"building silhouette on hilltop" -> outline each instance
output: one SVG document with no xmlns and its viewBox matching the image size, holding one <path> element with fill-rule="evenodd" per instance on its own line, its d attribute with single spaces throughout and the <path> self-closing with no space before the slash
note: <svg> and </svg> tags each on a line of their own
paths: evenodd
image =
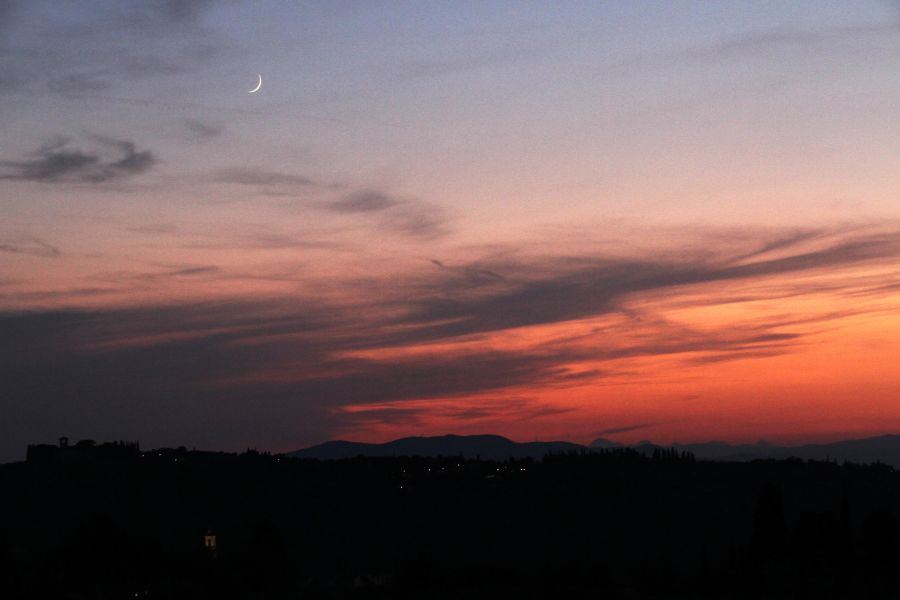
<svg viewBox="0 0 900 600">
<path fill-rule="evenodd" d="M 59 438 L 59 445 L 43 444 L 28 445 L 26 455 L 26 462 L 64 462 L 83 461 L 106 458 L 120 459 L 138 457 L 140 453 L 139 442 L 121 441 L 103 443 L 98 445 L 94 440 L 81 440 L 73 445 L 69 445 L 69 438 L 64 436 Z"/>
</svg>

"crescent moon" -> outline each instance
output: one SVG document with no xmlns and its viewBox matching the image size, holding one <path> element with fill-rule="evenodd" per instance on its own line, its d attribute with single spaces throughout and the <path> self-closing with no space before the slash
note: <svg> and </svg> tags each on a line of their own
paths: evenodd
<svg viewBox="0 0 900 600">
<path fill-rule="evenodd" d="M 252 89 L 247 92 L 250 93 L 254 93 L 258 91 L 261 87 L 262 83 L 262 79 L 260 74 L 258 74 L 258 82 L 256 86 Z"/>
</svg>

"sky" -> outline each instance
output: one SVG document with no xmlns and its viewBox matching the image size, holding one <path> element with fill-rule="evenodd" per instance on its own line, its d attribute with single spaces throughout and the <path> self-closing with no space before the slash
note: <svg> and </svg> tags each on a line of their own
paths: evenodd
<svg viewBox="0 0 900 600">
<path fill-rule="evenodd" d="M 802 443 L 900 432 L 900 61 L 900 4 L 893 2 L 436 2 L 208 0 L 98 1 L 0 0 L 0 461 L 22 459 L 26 444 L 72 438 L 139 440 L 144 447 L 287 451 L 331 439 L 381 441 L 411 435 L 496 433 L 518 440 L 708 441 Z"/>
</svg>

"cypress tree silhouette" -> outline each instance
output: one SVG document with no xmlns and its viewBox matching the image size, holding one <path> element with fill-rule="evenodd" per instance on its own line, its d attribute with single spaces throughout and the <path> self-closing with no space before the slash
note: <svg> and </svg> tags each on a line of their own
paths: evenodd
<svg viewBox="0 0 900 600">
<path fill-rule="evenodd" d="M 783 557 L 785 549 L 786 529 L 781 488 L 770 482 L 763 487 L 754 513 L 750 550 L 752 558 L 760 563 L 765 563 L 775 561 Z"/>
<path fill-rule="evenodd" d="M 0 595 L 9 598 L 13 598 L 18 597 L 19 591 L 19 587 L 18 574 L 11 544 L 7 540 L 3 532 L 0 532 Z"/>
</svg>

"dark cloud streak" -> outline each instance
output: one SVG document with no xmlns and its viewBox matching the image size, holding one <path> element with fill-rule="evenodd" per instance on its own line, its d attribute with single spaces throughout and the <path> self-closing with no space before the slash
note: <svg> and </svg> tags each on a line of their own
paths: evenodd
<svg viewBox="0 0 900 600">
<path fill-rule="evenodd" d="M 94 137 L 99 147 L 96 152 L 87 152 L 72 146 L 69 139 L 61 137 L 41 147 L 30 158 L 18 161 L 0 161 L 0 167 L 4 168 L 5 172 L 0 173 L 0 180 L 16 180 L 49 183 L 103 183 L 108 181 L 128 178 L 143 173 L 159 162 L 151 151 L 143 150 L 139 151 L 133 142 L 103 137 Z"/>
<path fill-rule="evenodd" d="M 53 258 L 61 256 L 62 252 L 56 247 L 37 237 L 29 236 L 11 240 L 0 240 L 0 252 L 4 252 L 16 254 L 21 254 Z"/>
<path fill-rule="evenodd" d="M 353 213 L 381 211 L 395 206 L 401 202 L 381 192 L 372 190 L 365 190 L 352 193 L 341 199 L 328 204 L 328 209 L 335 212 L 346 213 Z"/>
<path fill-rule="evenodd" d="M 608 435 L 612 435 L 622 433 L 626 433 L 648 428 L 653 426 L 653 424 L 647 423 L 640 423 L 636 424 L 607 428 L 593 433 L 592 435 L 596 437 Z"/>
<path fill-rule="evenodd" d="M 224 125 L 216 123 L 211 123 L 195 119 L 185 119 L 183 122 L 185 128 L 197 138 L 203 140 L 219 137 L 225 130 Z"/>
<path fill-rule="evenodd" d="M 427 326 L 435 339 L 587 318 L 617 311 L 629 295 L 673 288 L 804 272 L 823 268 L 836 269 L 889 257 L 900 257 L 900 232 L 890 231 L 868 233 L 815 250 L 746 263 L 739 262 L 687 264 L 668 260 L 644 260 L 558 257 L 537 259 L 522 265 L 481 263 L 480 268 L 495 272 L 510 272 L 502 284 L 494 283 L 491 293 L 466 294 L 469 281 L 457 283 L 458 291 L 412 301 L 412 313 L 403 320 Z M 792 243 L 780 242 L 780 248 L 792 247 L 805 239 L 802 235 Z"/>
<path fill-rule="evenodd" d="M 283 186 L 304 188 L 321 186 L 314 180 L 305 176 L 250 167 L 236 167 L 232 168 L 220 169 L 213 177 L 214 181 L 250 186 Z"/>
</svg>

